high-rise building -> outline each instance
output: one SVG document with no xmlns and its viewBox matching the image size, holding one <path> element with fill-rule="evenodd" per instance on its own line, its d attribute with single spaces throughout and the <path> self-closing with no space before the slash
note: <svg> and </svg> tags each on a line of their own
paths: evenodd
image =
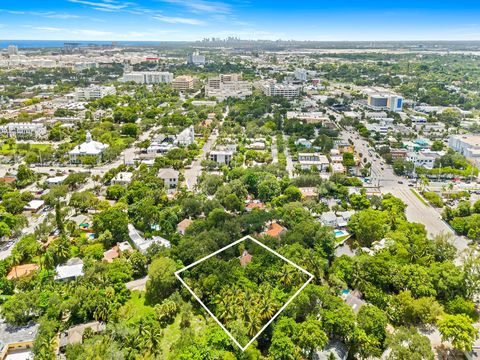
<svg viewBox="0 0 480 360">
<path fill-rule="evenodd" d="M 9 56 L 16 55 L 18 55 L 18 47 L 15 45 L 9 45 L 7 49 L 8 53 Z"/>
<path fill-rule="evenodd" d="M 204 55 L 200 55 L 197 50 L 196 52 L 192 53 L 187 56 L 187 64 L 198 66 L 201 65 L 205 65 L 206 61 L 206 59 Z"/>
</svg>

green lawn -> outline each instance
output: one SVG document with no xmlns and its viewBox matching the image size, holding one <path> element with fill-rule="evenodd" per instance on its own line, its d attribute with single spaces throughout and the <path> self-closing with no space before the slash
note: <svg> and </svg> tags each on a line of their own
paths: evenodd
<svg viewBox="0 0 480 360">
<path fill-rule="evenodd" d="M 154 308 L 150 306 L 144 304 L 145 300 L 145 296 L 144 292 L 132 291 L 130 300 L 125 303 L 119 310 L 119 316 L 124 319 L 128 322 L 134 322 L 142 318 L 150 315 L 155 313 Z"/>
<path fill-rule="evenodd" d="M 180 324 L 181 320 L 181 313 L 176 318 L 174 322 L 166 327 L 163 332 L 164 336 L 162 339 L 161 347 L 163 351 L 161 357 L 167 360 L 170 354 L 170 350 L 171 346 L 177 342 L 180 338 L 181 334 Z M 206 321 L 203 317 L 194 315 L 191 324 L 191 328 L 194 333 L 201 335 L 206 325 Z"/>
<path fill-rule="evenodd" d="M 347 235 L 346 235 L 338 237 L 335 239 L 335 243 L 338 244 L 351 237 L 353 235 L 349 234 Z"/>
<path fill-rule="evenodd" d="M 3 155 L 13 155 L 13 154 L 17 149 L 17 145 L 14 145 L 10 148 L 9 144 L 2 144 L 0 150 L 0 154 Z M 42 151 L 46 150 L 52 147 L 48 144 L 31 144 L 30 146 L 31 150 L 37 149 Z M 24 153 L 27 151 L 22 149 L 18 151 L 22 152 L 20 153 Z"/>
</svg>

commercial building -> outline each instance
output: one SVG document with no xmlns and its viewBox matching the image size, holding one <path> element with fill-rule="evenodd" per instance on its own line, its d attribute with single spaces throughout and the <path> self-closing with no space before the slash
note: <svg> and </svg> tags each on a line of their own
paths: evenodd
<svg viewBox="0 0 480 360">
<path fill-rule="evenodd" d="M 272 82 L 264 82 L 259 84 L 259 88 L 263 91 L 266 96 L 279 96 L 287 98 L 288 100 L 292 100 L 300 95 L 301 87 L 289 84 L 279 84 Z"/>
<path fill-rule="evenodd" d="M 408 152 L 406 156 L 406 161 L 412 162 L 416 167 L 423 167 L 427 169 L 433 169 L 435 163 L 435 159 L 436 159 L 444 155 L 444 152 L 434 152 L 427 150 L 417 152 Z"/>
<path fill-rule="evenodd" d="M 387 110 L 397 112 L 402 110 L 403 104 L 403 97 L 394 94 L 384 93 L 371 93 L 368 98 L 368 104 L 372 109 L 377 110 Z"/>
<path fill-rule="evenodd" d="M 451 148 L 465 156 L 466 158 L 471 160 L 475 162 L 477 166 L 480 166 L 480 135 L 452 135 L 449 140 L 449 145 Z"/>
<path fill-rule="evenodd" d="M 199 54 L 199 52 L 197 51 L 195 52 L 187 55 L 187 64 L 196 66 L 205 65 L 206 61 L 206 59 L 204 55 Z"/>
<path fill-rule="evenodd" d="M 252 85 L 250 82 L 242 80 L 242 74 L 222 74 L 222 75 L 208 79 L 207 84 L 205 88 L 205 97 L 214 97 L 221 101 L 222 101 L 230 97 L 239 98 L 244 98 L 252 94 Z"/>
<path fill-rule="evenodd" d="M 75 97 L 76 101 L 89 101 L 99 99 L 104 97 L 108 95 L 116 95 L 116 90 L 114 86 L 100 86 L 92 85 L 86 88 L 77 88 L 75 91 Z"/>
<path fill-rule="evenodd" d="M 42 124 L 24 123 L 11 123 L 4 125 L 0 126 L 0 134 L 5 135 L 9 137 L 14 137 L 18 139 L 38 139 L 43 138 L 47 135 L 47 131 L 46 127 Z"/>
<path fill-rule="evenodd" d="M 193 89 L 197 80 L 197 78 L 191 76 L 185 75 L 181 76 L 179 76 L 174 79 L 172 83 L 172 87 L 174 90 L 181 91 L 185 91 Z"/>
<path fill-rule="evenodd" d="M 168 72 L 156 72 L 146 71 L 144 72 L 131 72 L 125 73 L 121 81 L 124 82 L 134 82 L 138 84 L 148 84 L 171 83 L 173 80 L 173 74 Z"/>
</svg>

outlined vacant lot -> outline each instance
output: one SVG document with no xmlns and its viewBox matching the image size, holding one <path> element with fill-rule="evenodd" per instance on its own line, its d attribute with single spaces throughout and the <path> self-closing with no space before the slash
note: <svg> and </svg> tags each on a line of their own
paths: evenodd
<svg viewBox="0 0 480 360">
<path fill-rule="evenodd" d="M 246 236 L 225 247 L 183 268 L 175 273 L 177 278 L 242 351 L 246 350 L 281 313 L 290 303 L 308 284 L 314 276 L 294 263 L 259 241 L 250 236 Z"/>
</svg>

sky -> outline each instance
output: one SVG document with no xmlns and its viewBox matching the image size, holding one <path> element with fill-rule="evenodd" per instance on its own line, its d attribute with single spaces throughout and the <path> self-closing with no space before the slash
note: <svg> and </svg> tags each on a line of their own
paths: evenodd
<svg viewBox="0 0 480 360">
<path fill-rule="evenodd" d="M 244 0 L 213 1 L 205 0 L 22 0 L 14 1 L 0 0 L 0 39 L 9 40 L 93 40 L 124 41 L 193 41 L 205 38 L 234 36 L 244 39 L 341 41 L 424 40 L 480 40 L 480 0 L 462 0 L 399 0 L 395 1 L 367 0 L 266 1 Z"/>
</svg>

